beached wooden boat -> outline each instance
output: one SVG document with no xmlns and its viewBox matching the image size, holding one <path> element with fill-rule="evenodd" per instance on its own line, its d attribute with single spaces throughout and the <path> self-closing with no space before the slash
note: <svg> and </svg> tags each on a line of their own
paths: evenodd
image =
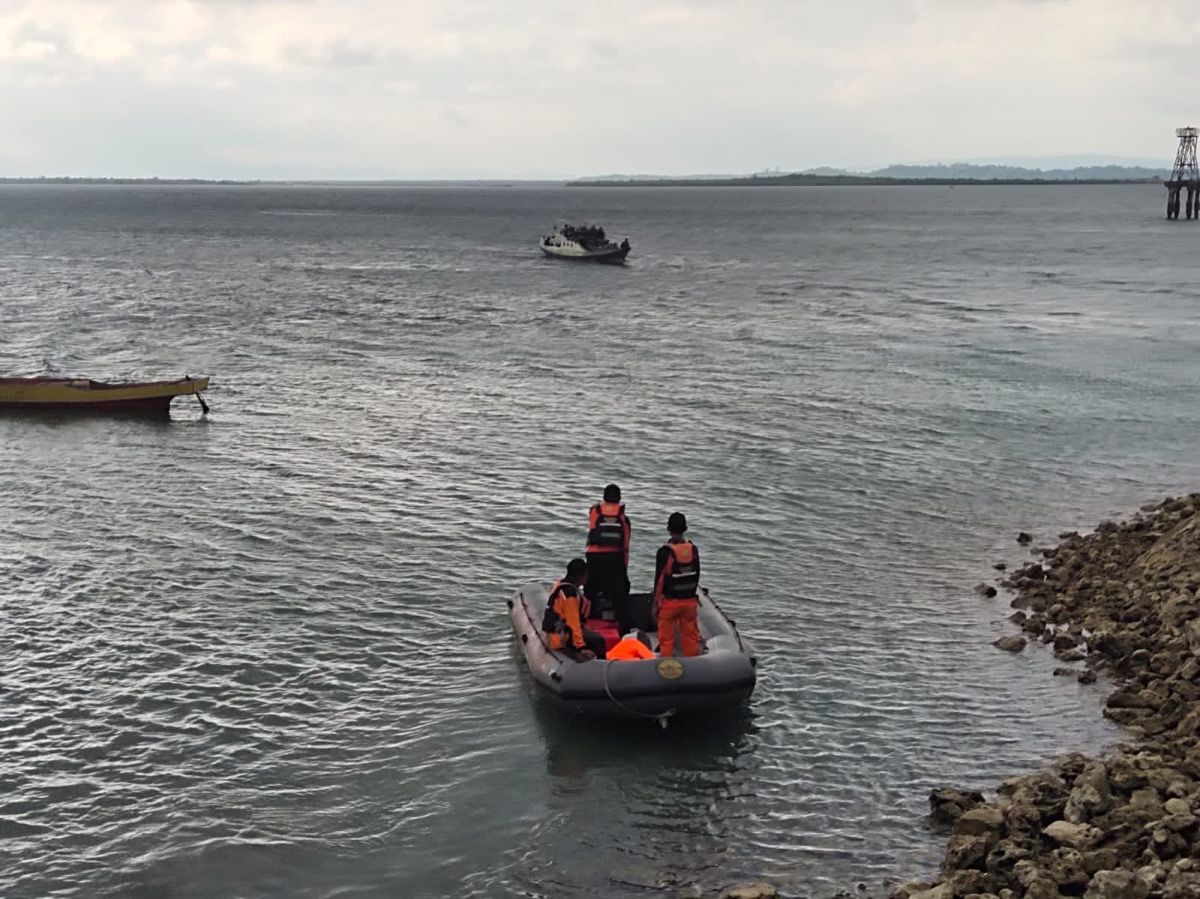
<svg viewBox="0 0 1200 899">
<path fill-rule="evenodd" d="M 0 378 L 0 410 L 37 410 L 111 412 L 157 415 L 167 415 L 173 397 L 184 395 L 196 395 L 204 412 L 208 411 L 200 392 L 208 387 L 208 377 L 189 377 L 167 381 L 110 383 L 87 379 L 31 377 L 27 378 Z"/>
</svg>

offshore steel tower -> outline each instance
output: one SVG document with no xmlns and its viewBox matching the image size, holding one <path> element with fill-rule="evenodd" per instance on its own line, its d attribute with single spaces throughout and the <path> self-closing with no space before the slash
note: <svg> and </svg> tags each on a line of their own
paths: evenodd
<svg viewBox="0 0 1200 899">
<path fill-rule="evenodd" d="M 1165 184 L 1168 189 L 1167 212 L 1168 219 L 1178 219 L 1180 210 L 1180 193 L 1185 187 L 1187 192 L 1186 207 L 1186 217 L 1189 221 L 1194 217 L 1200 220 L 1200 170 L 1197 165 L 1197 129 L 1193 127 L 1176 128 L 1176 135 L 1179 139 L 1179 146 L 1171 175 Z"/>
</svg>

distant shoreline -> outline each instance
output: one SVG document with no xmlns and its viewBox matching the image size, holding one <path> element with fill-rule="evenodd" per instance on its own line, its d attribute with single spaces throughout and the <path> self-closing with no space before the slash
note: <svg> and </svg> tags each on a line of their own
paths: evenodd
<svg viewBox="0 0 1200 899">
<path fill-rule="evenodd" d="M 0 185 L 87 185 L 210 186 L 289 186 L 293 187 L 312 186 L 380 187 L 393 186 L 478 186 L 511 187 L 519 185 L 563 186 L 565 182 L 561 179 L 379 179 L 374 180 L 352 179 L 297 179 L 287 180 L 253 179 L 246 180 L 226 179 L 135 177 L 87 177 L 65 176 L 30 177 L 0 177 Z"/>
<path fill-rule="evenodd" d="M 1006 178 L 898 177 L 859 175 L 826 175 L 792 174 L 776 176 L 752 176 L 728 178 L 660 178 L 596 180 L 517 179 L 341 180 L 304 179 L 292 180 L 249 180 L 188 178 L 84 177 L 64 176 L 42 177 L 0 177 L 0 185 L 143 186 L 372 187 L 462 187 L 466 186 L 495 187 L 539 186 L 544 187 L 647 187 L 660 188 L 683 187 L 789 187 L 834 186 L 1082 186 L 1109 185 L 1161 185 L 1161 178 Z"/>
<path fill-rule="evenodd" d="M 874 176 L 792 174 L 779 176 L 753 176 L 740 178 L 688 179 L 575 180 L 567 182 L 567 187 L 778 187 L 801 186 L 1067 186 L 1133 184 L 1161 184 L 1160 179 L 1057 179 L 1011 178 L 982 179 L 970 178 L 898 178 Z"/>
</svg>

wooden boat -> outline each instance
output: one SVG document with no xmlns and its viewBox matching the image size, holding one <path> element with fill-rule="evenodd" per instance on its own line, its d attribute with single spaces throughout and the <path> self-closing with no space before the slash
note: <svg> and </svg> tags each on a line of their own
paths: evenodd
<svg viewBox="0 0 1200 899">
<path fill-rule="evenodd" d="M 173 397 L 184 395 L 196 395 L 204 412 L 209 410 L 199 393 L 208 387 L 209 377 L 187 377 L 175 380 L 162 381 L 110 383 L 87 379 L 31 377 L 32 378 L 0 378 L 0 410 L 44 410 L 167 415 Z"/>
</svg>

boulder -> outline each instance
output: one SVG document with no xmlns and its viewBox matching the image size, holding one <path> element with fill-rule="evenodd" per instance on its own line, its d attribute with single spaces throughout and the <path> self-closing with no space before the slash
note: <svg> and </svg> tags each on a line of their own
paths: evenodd
<svg viewBox="0 0 1200 899">
<path fill-rule="evenodd" d="M 1117 849 L 1110 846 L 1088 852 L 1082 854 L 1082 863 L 1086 872 L 1091 876 L 1102 870 L 1113 869 L 1118 867 L 1120 859 Z"/>
<path fill-rule="evenodd" d="M 992 806 L 981 806 L 967 811 L 960 816 L 954 825 L 954 833 L 962 835 L 980 835 L 993 834 L 998 837 L 1002 835 L 1004 828 L 1004 815 L 999 808 Z"/>
<path fill-rule="evenodd" d="M 1084 823 L 1090 821 L 1094 816 L 1106 812 L 1111 806 L 1111 789 L 1105 766 L 1101 763 L 1097 762 L 1090 765 L 1076 778 L 1066 802 L 1064 810 L 1064 820 L 1073 823 Z"/>
<path fill-rule="evenodd" d="M 763 882 L 758 882 L 739 887 L 730 889 L 721 894 L 721 899 L 778 899 L 778 890 L 773 885 Z"/>
<path fill-rule="evenodd" d="M 1200 872 L 1188 869 L 1184 869 L 1176 865 L 1167 875 L 1162 891 L 1162 899 L 1194 899 L 1200 895 Z"/>
<path fill-rule="evenodd" d="M 1057 884 L 1051 879 L 1047 877 L 1041 877 L 1031 882 L 1026 888 L 1024 899 L 1063 899 L 1063 895 L 1059 890 Z"/>
<path fill-rule="evenodd" d="M 998 792 L 1009 799 L 1014 804 L 1029 805 L 1036 809 L 1042 822 L 1052 821 L 1060 817 L 1065 807 L 1069 792 L 1061 779 L 1048 772 L 1039 772 L 1007 779 L 1000 784 Z"/>
<path fill-rule="evenodd" d="M 1084 894 L 1084 899 L 1147 899 L 1150 890 L 1143 881 L 1139 880 L 1134 872 L 1121 869 L 1098 871 L 1092 878 Z"/>
<path fill-rule="evenodd" d="M 927 883 L 919 881 L 912 881 L 896 887 L 889 895 L 889 899 L 909 899 L 916 894 L 927 891 L 931 889 L 931 885 Z"/>
<path fill-rule="evenodd" d="M 1119 754 L 1108 760 L 1106 766 L 1110 782 L 1114 788 L 1127 793 L 1146 785 L 1147 779 L 1143 770 L 1127 755 Z"/>
<path fill-rule="evenodd" d="M 980 806 L 985 802 L 982 794 L 976 791 L 967 791 L 951 787 L 943 787 L 932 791 L 929 798 L 931 819 L 937 824 L 952 825 L 965 811 Z"/>
<path fill-rule="evenodd" d="M 954 899 L 953 886 L 949 883 L 943 883 L 926 890 L 910 894 L 908 899 Z"/>
<path fill-rule="evenodd" d="M 994 641 L 993 645 L 1005 651 L 1016 653 L 1021 651 L 1026 647 L 1027 643 L 1026 638 L 1016 635 L 1008 635 L 1000 638 Z"/>
<path fill-rule="evenodd" d="M 953 895 L 957 897 L 964 897 L 972 894 L 977 895 L 985 892 L 991 880 L 984 872 L 978 870 L 970 869 L 957 871 L 949 880 Z"/>
<path fill-rule="evenodd" d="M 1103 836 L 1103 832 L 1098 829 L 1087 824 L 1058 820 L 1043 829 L 1043 833 L 1046 837 L 1058 844 L 1078 850 L 1090 849 L 1098 843 Z"/>
<path fill-rule="evenodd" d="M 993 832 L 969 834 L 956 834 L 951 837 L 947 846 L 943 867 L 945 871 L 955 871 L 970 868 L 983 868 L 988 855 L 998 842 L 998 834 Z"/>
<path fill-rule="evenodd" d="M 1169 814 L 1161 820 L 1161 825 L 1171 831 L 1178 833 L 1188 831 L 1195 827 L 1198 818 L 1189 810 L 1182 812 Z M 1170 802 L 1180 802 L 1183 800 L 1170 800 Z"/>
<path fill-rule="evenodd" d="M 1052 852 L 1042 865 L 1045 875 L 1061 888 L 1076 894 L 1089 884 L 1091 875 L 1085 868 L 1083 857 L 1079 851 L 1064 846 Z"/>
</svg>

